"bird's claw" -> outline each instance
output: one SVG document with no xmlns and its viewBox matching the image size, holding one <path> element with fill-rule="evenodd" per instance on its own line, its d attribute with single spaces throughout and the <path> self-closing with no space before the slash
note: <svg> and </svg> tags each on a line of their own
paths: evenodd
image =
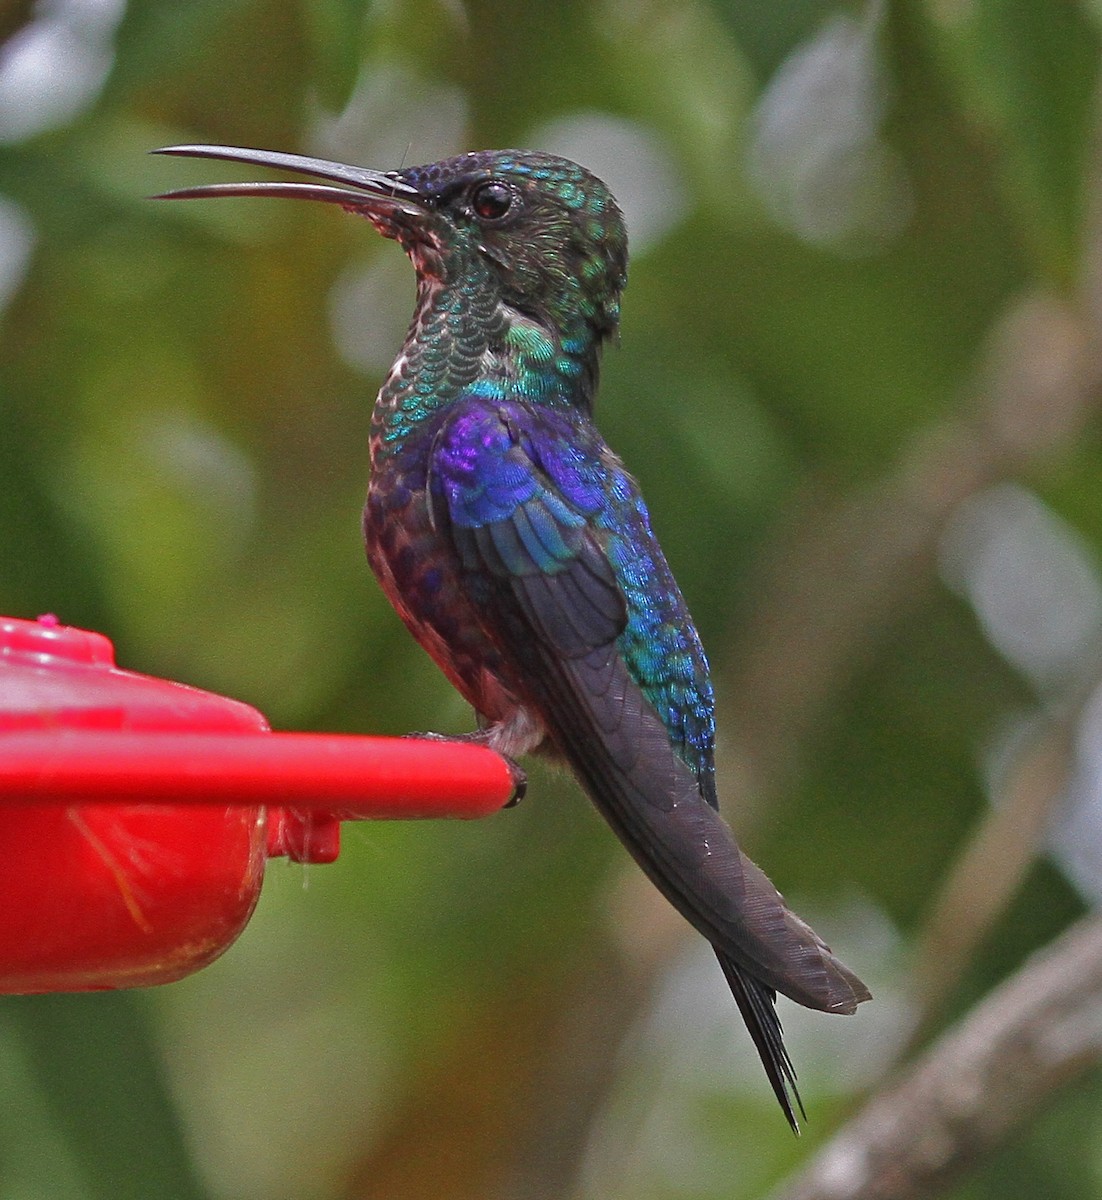
<svg viewBox="0 0 1102 1200">
<path fill-rule="evenodd" d="M 513 785 L 513 792 L 503 807 L 508 808 L 514 807 L 525 797 L 527 789 L 527 774 L 515 760 L 505 755 L 500 755 L 509 770 Z"/>
</svg>

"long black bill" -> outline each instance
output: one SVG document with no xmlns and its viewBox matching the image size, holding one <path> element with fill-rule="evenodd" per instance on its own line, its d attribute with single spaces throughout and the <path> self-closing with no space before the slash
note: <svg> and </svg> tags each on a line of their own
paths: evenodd
<svg viewBox="0 0 1102 1200">
<path fill-rule="evenodd" d="M 288 181 L 210 184 L 179 189 L 160 194 L 154 199 L 184 199 L 226 196 L 264 196 L 315 200 L 371 211 L 416 211 L 419 192 L 395 174 L 288 153 L 247 148 L 200 145 L 179 145 L 155 149 L 152 153 L 179 156 L 225 160 L 290 171 L 332 181 L 345 186 Z"/>
</svg>

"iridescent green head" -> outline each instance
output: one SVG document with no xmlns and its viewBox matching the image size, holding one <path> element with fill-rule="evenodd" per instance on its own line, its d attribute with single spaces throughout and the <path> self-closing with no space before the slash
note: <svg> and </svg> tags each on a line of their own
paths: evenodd
<svg viewBox="0 0 1102 1200">
<path fill-rule="evenodd" d="M 387 173 L 288 154 L 231 147 L 181 146 L 164 149 L 163 153 L 225 159 L 284 169 L 335 182 L 341 186 L 297 182 L 211 185 L 169 193 L 180 198 L 216 195 L 271 195 L 328 201 L 368 217 L 380 232 L 401 242 L 422 277 L 454 282 L 475 273 L 482 283 L 497 287 L 504 303 L 556 331 L 574 333 L 582 320 L 598 344 L 618 327 L 620 295 L 626 279 L 627 241 L 622 214 L 605 184 L 574 162 L 539 152 L 512 150 L 474 152 L 422 166 Z"/>
<path fill-rule="evenodd" d="M 580 312 L 602 337 L 615 329 L 619 319 L 619 299 L 626 279 L 627 241 L 622 213 L 605 184 L 576 163 L 540 152 L 507 150 L 475 152 L 397 173 L 432 207 L 442 242 L 462 247 L 462 254 L 484 258 L 508 302 L 521 311 L 562 329 L 568 327 Z"/>
</svg>

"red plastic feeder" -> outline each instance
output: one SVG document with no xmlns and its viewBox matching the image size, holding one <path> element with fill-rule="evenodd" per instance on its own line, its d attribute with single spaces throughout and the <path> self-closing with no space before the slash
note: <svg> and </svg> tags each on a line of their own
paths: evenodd
<svg viewBox="0 0 1102 1200">
<path fill-rule="evenodd" d="M 268 856 L 285 855 L 300 861 L 332 862 L 339 852 L 340 820 L 367 818 L 477 817 L 496 811 L 510 800 L 514 783 L 503 759 L 480 746 L 420 740 L 272 732 L 262 714 L 244 704 L 187 686 L 118 669 L 108 638 L 43 618 L 36 622 L 0 617 L 0 837 L 7 851 L 0 877 L 0 994 L 146 986 L 176 980 L 212 962 L 242 931 L 257 901 Z"/>
</svg>

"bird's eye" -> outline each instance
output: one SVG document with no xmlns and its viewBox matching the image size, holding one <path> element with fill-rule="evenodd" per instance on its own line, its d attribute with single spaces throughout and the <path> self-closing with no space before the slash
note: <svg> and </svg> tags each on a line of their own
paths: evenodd
<svg viewBox="0 0 1102 1200">
<path fill-rule="evenodd" d="M 505 216 L 513 206 L 514 192 L 507 184 L 496 181 L 488 181 L 478 186 L 472 194 L 472 209 L 479 218 L 485 220 L 496 220 Z"/>
</svg>

